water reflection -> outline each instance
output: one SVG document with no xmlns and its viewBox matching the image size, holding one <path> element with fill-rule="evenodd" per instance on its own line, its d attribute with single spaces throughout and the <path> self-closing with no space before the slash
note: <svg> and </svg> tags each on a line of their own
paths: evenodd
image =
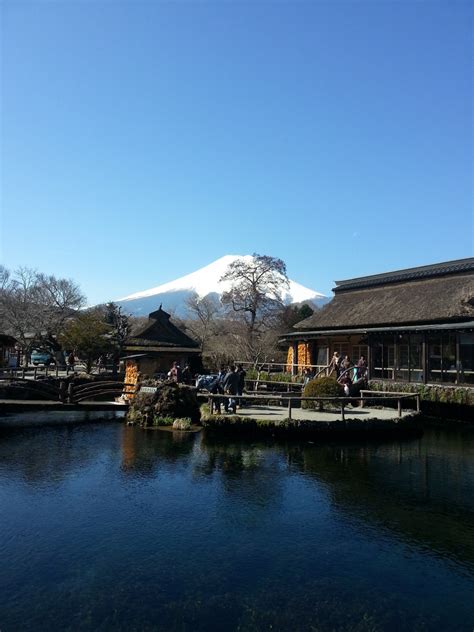
<svg viewBox="0 0 474 632">
<path fill-rule="evenodd" d="M 124 472 L 131 474 L 139 474 L 143 476 L 153 476 L 157 469 L 163 461 L 173 464 L 187 458 L 193 450 L 195 443 L 194 433 L 165 430 L 150 430 L 144 431 L 136 428 L 124 426 L 120 435 L 122 460 L 121 467 Z"/>
<path fill-rule="evenodd" d="M 33 429 L 2 435 L 0 442 L 0 580 L 6 589 L 0 594 L 0 609 L 6 618 L 5 629 L 55 629 L 260 630 L 266 629 L 409 630 L 460 629 L 472 612 L 470 601 L 474 572 L 474 435 L 429 431 L 420 439 L 374 443 L 322 444 L 236 438 L 210 432 L 145 431 L 112 423 L 75 427 Z"/>
</svg>

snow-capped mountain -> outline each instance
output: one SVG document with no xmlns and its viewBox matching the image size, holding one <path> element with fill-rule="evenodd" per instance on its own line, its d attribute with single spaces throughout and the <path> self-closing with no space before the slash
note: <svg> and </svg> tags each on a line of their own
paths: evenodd
<svg viewBox="0 0 474 632">
<path fill-rule="evenodd" d="M 218 298 L 226 291 L 230 289 L 230 282 L 219 281 L 227 270 L 229 265 L 239 259 L 251 261 L 252 255 L 225 255 L 212 263 L 192 273 L 175 280 L 150 289 L 134 293 L 115 301 L 117 304 L 121 305 L 124 311 L 135 316 L 145 316 L 157 309 L 162 304 L 163 309 L 182 316 L 186 314 L 186 299 L 195 292 L 201 298 L 212 294 Z M 317 306 L 321 306 L 328 301 L 327 297 L 320 293 L 305 287 L 294 281 L 290 280 L 288 289 L 283 294 L 283 299 L 286 304 L 312 302 Z"/>
</svg>

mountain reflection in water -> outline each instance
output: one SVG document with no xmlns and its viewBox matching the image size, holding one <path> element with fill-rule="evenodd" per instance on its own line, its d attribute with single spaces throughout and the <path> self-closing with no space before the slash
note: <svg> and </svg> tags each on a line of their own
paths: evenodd
<svg viewBox="0 0 474 632">
<path fill-rule="evenodd" d="M 111 423 L 82 426 L 23 430 L 0 435 L 0 582 L 5 588 L 0 595 L 1 629 L 153 630 L 295 630 L 471 630 L 474 616 L 471 599 L 474 582 L 474 434 L 431 430 L 419 439 L 373 443 L 323 444 L 232 438 L 215 432 L 187 433 L 142 430 Z"/>
</svg>

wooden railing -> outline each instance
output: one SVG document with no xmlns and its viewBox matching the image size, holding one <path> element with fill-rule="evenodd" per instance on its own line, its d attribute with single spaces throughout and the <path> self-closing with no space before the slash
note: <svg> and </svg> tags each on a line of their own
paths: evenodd
<svg viewBox="0 0 474 632">
<path fill-rule="evenodd" d="M 21 377 L 1 377 L 0 381 L 5 381 L 9 383 L 17 389 L 38 396 L 42 399 L 49 401 L 57 401 L 66 404 L 78 404 L 82 402 L 93 400 L 108 395 L 115 397 L 125 394 L 129 395 L 135 393 L 136 389 L 136 384 L 125 383 L 119 380 L 100 381 L 77 385 L 72 382 L 68 382 L 62 380 L 55 384 Z"/>
<path fill-rule="evenodd" d="M 283 402 L 287 405 L 288 415 L 288 419 L 292 419 L 292 414 L 293 402 L 311 401 L 321 403 L 330 402 L 340 407 L 342 420 L 345 420 L 345 407 L 349 404 L 356 402 L 360 402 L 363 407 L 366 402 L 373 402 L 380 403 L 380 401 L 397 402 L 397 407 L 398 417 L 402 416 L 404 400 L 415 400 L 416 404 L 416 411 L 420 412 L 420 394 L 398 393 L 379 391 L 361 391 L 360 397 L 304 397 L 306 396 L 295 397 L 286 393 L 262 395 L 245 394 L 241 395 L 219 394 L 198 394 L 198 398 L 208 400 L 211 415 L 213 412 L 213 408 L 212 404 L 213 400 L 236 400 L 239 402 L 246 401 L 279 401 L 281 406 Z"/>
<path fill-rule="evenodd" d="M 79 363 L 75 363 L 74 368 L 70 366 L 62 367 L 58 366 L 50 367 L 45 366 L 41 367 L 31 366 L 18 368 L 0 367 L 0 379 L 15 378 L 43 379 L 49 377 L 61 377 L 87 370 L 85 364 Z M 103 369 L 98 373 L 92 373 L 95 375 L 113 374 L 111 370 L 107 369 Z"/>
</svg>

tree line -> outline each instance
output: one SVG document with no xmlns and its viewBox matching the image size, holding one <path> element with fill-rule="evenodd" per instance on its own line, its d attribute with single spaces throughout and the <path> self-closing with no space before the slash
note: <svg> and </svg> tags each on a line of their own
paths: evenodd
<svg viewBox="0 0 474 632">
<path fill-rule="evenodd" d="M 214 368 L 232 361 L 239 360 L 252 362 L 255 366 L 272 361 L 284 363 L 286 359 L 286 351 L 278 346 L 278 339 L 298 322 L 310 316 L 314 311 L 310 304 L 286 305 L 284 301 L 284 292 L 290 288 L 285 264 L 281 259 L 265 255 L 254 254 L 251 260 L 239 259 L 230 264 L 221 280 L 229 286 L 220 299 L 211 295 L 203 297 L 194 294 L 187 301 L 188 316 L 181 323 L 200 344 L 205 365 Z"/>
<path fill-rule="evenodd" d="M 257 364 L 272 361 L 284 361 L 284 353 L 278 346 L 278 338 L 297 322 L 311 315 L 314 309 L 307 305 L 284 305 L 283 294 L 289 286 L 285 263 L 280 259 L 265 255 L 254 254 L 251 261 L 237 260 L 230 265 L 221 279 L 228 288 L 220 298 L 211 295 L 203 297 L 194 294 L 186 301 L 187 315 L 184 319 L 174 316 L 174 321 L 199 343 L 203 354 L 204 366 L 215 369 L 221 364 L 237 360 L 245 360 Z M 86 299 L 77 284 L 71 280 L 43 274 L 29 268 L 20 268 L 13 272 L 0 265 L 0 331 L 15 336 L 27 364 L 33 349 L 48 350 L 55 358 L 57 364 L 64 364 L 64 351 L 73 351 L 84 361 L 89 372 L 95 359 L 102 355 L 109 355 L 116 367 L 127 337 L 144 321 L 124 314 L 121 307 L 111 303 L 85 309 Z"/>
</svg>

